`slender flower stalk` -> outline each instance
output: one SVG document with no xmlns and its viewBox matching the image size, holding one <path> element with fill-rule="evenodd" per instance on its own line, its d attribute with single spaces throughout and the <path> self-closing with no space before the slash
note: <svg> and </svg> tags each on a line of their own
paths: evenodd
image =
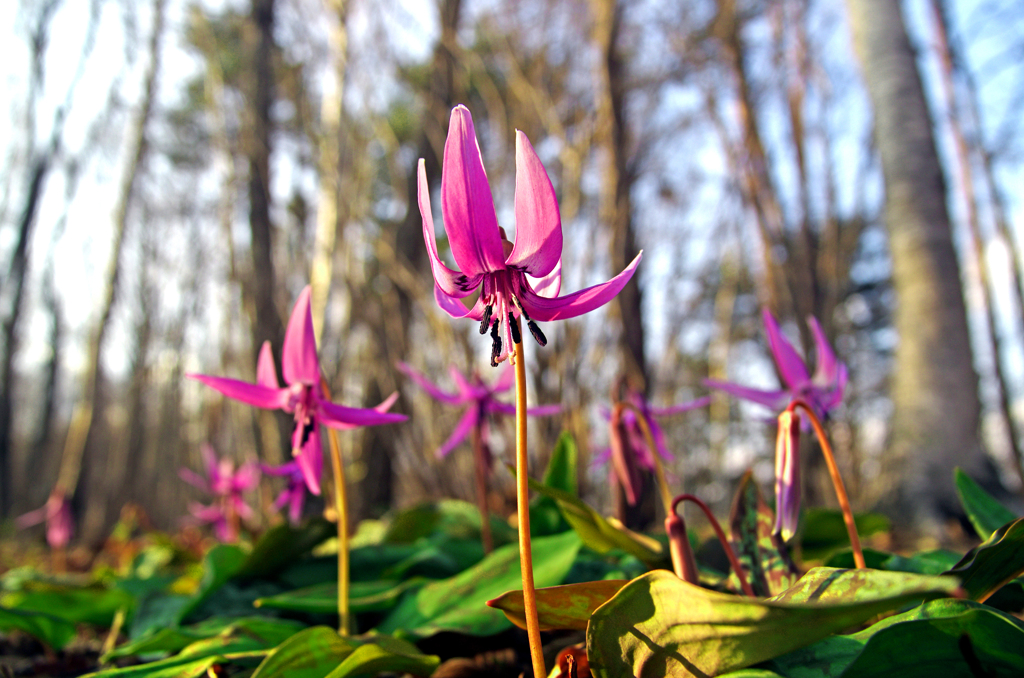
<svg viewBox="0 0 1024 678">
<path fill-rule="evenodd" d="M 492 464 L 489 441 L 490 421 L 495 417 L 516 414 L 515 405 L 498 401 L 497 395 L 514 388 L 515 369 L 510 365 L 501 370 L 496 380 L 490 386 L 476 373 L 469 379 L 453 366 L 448 369 L 457 389 L 453 394 L 442 389 L 406 363 L 399 363 L 397 367 L 434 399 L 449 405 L 467 405 L 466 410 L 448 439 L 435 452 L 437 458 L 444 458 L 469 435 L 473 448 L 477 497 L 482 521 L 482 538 L 485 552 L 489 553 L 493 547 L 487 507 L 487 481 Z M 549 416 L 561 412 L 561 405 L 544 405 L 526 409 L 529 416 Z"/>
<path fill-rule="evenodd" d="M 739 580 L 741 589 L 747 597 L 757 597 L 746 576 L 745 571 L 720 524 L 708 505 L 695 495 L 685 493 L 673 498 L 671 506 L 671 514 L 676 515 L 678 504 L 685 500 L 696 504 L 705 514 L 722 546 L 733 570 Z"/>
<path fill-rule="evenodd" d="M 818 439 L 840 506 L 849 537 L 855 565 L 859 569 L 865 569 L 866 565 L 854 517 L 840 472 L 836 463 L 831 446 L 820 420 L 810 404 L 801 399 L 796 399 L 787 407 L 787 411 L 794 412 L 798 408 L 802 409 L 808 417 Z"/>
<path fill-rule="evenodd" d="M 335 431 L 404 421 L 407 416 L 386 412 L 397 398 L 397 392 L 373 409 L 350 408 L 333 403 L 320 368 L 310 306 L 311 287 L 307 286 L 302 291 L 289 319 L 282 351 L 282 371 L 287 387 L 279 386 L 268 342 L 263 345 L 257 367 L 257 384 L 252 384 L 232 379 L 194 374 L 187 375 L 233 398 L 264 409 L 281 409 L 293 415 L 295 422 L 292 438 L 292 453 L 301 469 L 306 483 L 313 494 L 319 494 L 323 460 L 320 423 L 329 428 L 332 465 L 335 483 L 335 505 L 338 521 L 339 630 L 343 635 L 348 633 L 350 622 L 348 598 L 349 582 L 347 507 L 345 492 L 344 467 Z"/>
<path fill-rule="evenodd" d="M 424 160 L 418 165 L 418 199 L 423 222 L 423 233 L 435 283 L 435 301 L 452 318 L 471 318 L 480 322 L 480 334 L 490 334 L 492 367 L 514 355 L 516 374 L 517 480 L 520 550 L 526 618 L 535 678 L 547 676 L 542 655 L 534 594 L 528 523 L 528 488 L 525 366 L 522 354 L 520 317 L 537 343 L 544 347 L 548 340 L 537 323 L 575 317 L 602 306 L 616 296 L 633 275 L 640 260 L 640 253 L 623 271 L 609 281 L 560 297 L 562 240 L 560 216 L 554 189 L 530 142 L 522 132 L 516 132 L 515 242 L 510 242 L 498 222 L 470 111 L 461 105 L 452 110 L 442 167 L 441 201 L 444 224 L 453 257 L 461 270 L 450 269 L 438 256 Z M 479 289 L 481 295 L 469 309 L 461 301 Z"/>
</svg>

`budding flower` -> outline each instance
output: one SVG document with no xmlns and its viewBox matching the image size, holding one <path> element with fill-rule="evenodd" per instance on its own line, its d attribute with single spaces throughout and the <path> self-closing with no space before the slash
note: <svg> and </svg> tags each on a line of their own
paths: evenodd
<svg viewBox="0 0 1024 678">
<path fill-rule="evenodd" d="M 698 572 L 694 554 L 690 545 L 684 520 L 674 511 L 665 520 L 665 527 L 669 542 L 669 549 L 674 571 L 679 578 L 690 583 L 699 584 Z"/>
<path fill-rule="evenodd" d="M 801 491 L 799 443 L 800 445 L 800 418 L 795 412 L 786 409 L 778 417 L 779 423 L 776 446 L 775 469 L 776 519 L 774 529 L 774 534 L 781 534 L 782 540 L 787 541 L 793 537 L 796 531 L 799 519 Z"/>
</svg>

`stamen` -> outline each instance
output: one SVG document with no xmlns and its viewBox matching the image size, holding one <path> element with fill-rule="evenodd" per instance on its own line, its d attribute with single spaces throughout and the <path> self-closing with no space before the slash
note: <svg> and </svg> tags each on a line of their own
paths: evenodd
<svg viewBox="0 0 1024 678">
<path fill-rule="evenodd" d="M 540 346 L 546 346 L 547 342 L 546 337 L 534 320 L 527 318 L 527 326 L 532 335 Z"/>
<path fill-rule="evenodd" d="M 498 363 L 498 358 L 501 353 L 502 347 L 502 343 L 498 328 L 499 326 L 499 322 L 496 318 L 492 324 L 490 334 L 492 340 L 491 367 L 497 367 Z"/>
<path fill-rule="evenodd" d="M 486 305 L 484 310 L 483 317 L 480 323 L 479 332 L 482 335 L 486 334 L 489 325 L 493 310 L 493 306 L 489 304 Z"/>
<path fill-rule="evenodd" d="M 521 336 L 519 324 L 512 312 L 508 312 L 508 321 L 513 343 L 517 344 L 521 344 Z"/>
</svg>

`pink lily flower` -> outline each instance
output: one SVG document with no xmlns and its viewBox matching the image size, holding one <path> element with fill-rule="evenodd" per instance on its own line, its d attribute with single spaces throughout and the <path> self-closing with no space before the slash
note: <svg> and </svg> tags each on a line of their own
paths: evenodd
<svg viewBox="0 0 1024 678">
<path fill-rule="evenodd" d="M 47 543 L 52 549 L 65 548 L 69 543 L 74 533 L 74 525 L 69 497 L 60 489 L 55 487 L 43 507 L 24 514 L 14 520 L 19 530 L 45 522 Z"/>
<path fill-rule="evenodd" d="M 656 418 L 678 414 L 707 406 L 711 400 L 709 396 L 665 407 L 652 407 L 640 392 L 630 389 L 627 400 L 640 411 L 650 430 L 656 449 L 650 450 L 635 412 L 631 409 L 622 410 L 619 422 L 613 421 L 611 410 L 601 412 L 610 423 L 611 446 L 596 453 L 593 464 L 600 465 L 611 462 L 612 472 L 623 488 L 629 504 L 634 506 L 638 498 L 635 492 L 640 480 L 637 474 L 639 467 L 652 472 L 655 467 L 653 454 L 657 453 L 666 463 L 674 459 L 668 448 L 665 435 Z"/>
<path fill-rule="evenodd" d="M 480 334 L 491 333 L 493 367 L 507 358 L 521 338 L 518 324 L 510 321 L 522 316 L 535 340 L 543 347 L 547 340 L 536 322 L 572 318 L 596 309 L 614 298 L 634 274 L 642 252 L 619 274 L 607 282 L 560 297 L 562 241 L 561 223 L 555 192 L 546 172 L 525 134 L 516 132 L 515 243 L 509 242 L 498 222 L 470 111 L 460 104 L 453 109 L 444 152 L 441 189 L 442 215 L 453 256 L 461 271 L 452 270 L 441 261 L 435 240 L 429 190 L 424 159 L 418 165 L 418 199 L 423 222 L 423 233 L 435 282 L 435 298 L 439 306 L 453 318 L 469 318 L 480 321 Z M 481 289 L 477 302 L 468 310 L 460 300 Z"/>
<path fill-rule="evenodd" d="M 227 458 L 218 459 L 214 450 L 209 444 L 203 444 L 201 449 L 205 470 L 205 478 L 185 467 L 179 470 L 179 478 L 214 497 L 214 502 L 209 506 L 196 502 L 190 503 L 189 510 L 198 523 L 212 525 L 218 539 L 222 541 L 236 541 L 238 536 L 238 519 L 249 520 L 253 514 L 252 508 L 245 502 L 243 495 L 256 487 L 259 483 L 260 473 L 259 467 L 255 463 L 247 462 L 243 464 L 235 471 L 233 462 Z"/>
<path fill-rule="evenodd" d="M 338 430 L 398 422 L 407 419 L 405 415 L 386 412 L 397 398 L 397 392 L 373 409 L 352 408 L 333 403 L 326 397 L 322 383 L 310 307 L 310 286 L 302 291 L 293 309 L 286 331 L 282 353 L 282 370 L 287 386 L 279 386 L 268 342 L 263 345 L 257 367 L 257 384 L 232 379 L 198 374 L 186 375 L 219 391 L 229 397 L 262 409 L 280 409 L 294 415 L 295 424 L 292 437 L 292 452 L 302 470 L 306 484 L 313 494 L 319 495 L 323 460 L 319 424 Z"/>
<path fill-rule="evenodd" d="M 486 448 L 488 421 L 491 416 L 500 415 L 515 416 L 515 405 L 498 401 L 495 396 L 500 393 L 509 391 L 514 385 L 514 370 L 510 365 L 503 370 L 493 384 L 487 385 L 478 374 L 474 374 L 472 380 L 468 379 L 454 366 L 450 367 L 450 374 L 458 390 L 454 393 L 446 392 L 430 381 L 422 374 L 404 362 L 398 364 L 398 368 L 436 400 L 454 406 L 467 405 L 466 411 L 447 440 L 435 452 L 437 458 L 444 458 L 457 446 L 462 442 L 475 427 L 479 427 Z M 544 405 L 526 409 L 529 416 L 549 416 L 557 414 L 561 411 L 561 405 Z"/>
<path fill-rule="evenodd" d="M 708 387 L 722 390 L 737 397 L 758 403 L 776 411 L 783 409 L 792 400 L 799 398 L 805 400 L 821 418 L 840 404 L 848 377 L 847 367 L 838 360 L 818 322 L 813 316 L 807 318 L 814 337 L 817 356 L 817 366 L 812 376 L 807 365 L 790 342 L 786 339 L 773 315 L 765 308 L 763 318 L 773 358 L 786 387 L 778 390 L 764 390 L 746 387 L 738 384 L 709 379 L 702 382 Z"/>
</svg>

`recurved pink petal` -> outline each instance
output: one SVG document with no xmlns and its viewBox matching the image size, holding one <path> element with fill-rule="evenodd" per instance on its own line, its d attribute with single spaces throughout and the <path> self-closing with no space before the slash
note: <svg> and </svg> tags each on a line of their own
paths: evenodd
<svg viewBox="0 0 1024 678">
<path fill-rule="evenodd" d="M 780 327 L 772 314 L 768 310 L 763 309 L 763 318 L 769 341 L 770 349 L 781 376 L 783 380 L 791 391 L 798 391 L 810 378 L 806 365 L 803 360 L 782 333 Z"/>
<path fill-rule="evenodd" d="M 485 305 L 481 296 L 473 306 L 468 308 L 457 298 L 447 295 L 439 286 L 435 284 L 435 299 L 440 308 L 451 316 L 456 319 L 468 318 L 476 320 L 482 319 Z"/>
<path fill-rule="evenodd" d="M 423 235 L 427 250 L 433 276 L 437 285 L 449 296 L 457 298 L 462 298 L 469 295 L 479 286 L 481 274 L 470 276 L 464 273 L 451 270 L 441 260 L 438 253 L 435 237 L 430 197 L 430 192 L 427 180 L 424 159 L 419 159 L 417 172 L 418 182 L 418 202 L 423 224 Z"/>
<path fill-rule="evenodd" d="M 505 269 L 505 259 L 492 196 L 475 132 L 471 114 L 465 106 L 459 105 L 453 109 L 443 157 L 441 194 L 444 223 L 455 260 L 464 274 L 470 277 L 487 272 L 499 271 Z"/>
<path fill-rule="evenodd" d="M 547 298 L 556 298 L 560 292 L 561 274 L 561 259 L 559 259 L 553 268 L 546 276 L 539 278 L 534 278 L 527 273 L 527 281 L 535 294 Z"/>
<path fill-rule="evenodd" d="M 780 409 L 786 405 L 790 398 L 789 392 L 782 390 L 763 390 L 742 386 L 738 384 L 710 379 L 705 379 L 702 383 L 707 387 L 724 391 L 734 396 L 760 404 L 772 409 Z"/>
<path fill-rule="evenodd" d="M 396 365 L 400 371 L 405 374 L 415 383 L 428 393 L 433 399 L 449 404 L 457 404 L 462 401 L 458 396 L 444 391 L 436 385 L 428 380 L 425 376 L 404 362 L 400 362 Z"/>
<path fill-rule="evenodd" d="M 540 278 L 548 275 L 560 260 L 563 243 L 559 210 L 554 189 L 544 167 L 525 134 L 516 130 L 516 184 L 515 199 L 516 233 L 514 247 L 505 265 L 525 271 L 532 276 Z"/>
<path fill-rule="evenodd" d="M 710 395 L 687 402 L 676 404 L 664 407 L 654 407 L 650 408 L 650 412 L 657 416 L 665 416 L 677 414 L 704 407 L 710 404 L 711 400 Z"/>
<path fill-rule="evenodd" d="M 310 305 L 311 287 L 307 285 L 300 294 L 293 309 L 286 331 L 282 355 L 282 370 L 285 381 L 289 384 L 299 383 L 312 386 L 320 383 L 320 372 Z"/>
<path fill-rule="evenodd" d="M 817 319 L 813 316 L 808 316 L 808 322 L 815 340 L 816 352 L 816 367 L 813 380 L 818 386 L 827 387 L 832 385 L 837 381 L 838 373 L 837 368 L 838 362 L 835 354 Z"/>
<path fill-rule="evenodd" d="M 372 426 L 399 422 L 407 420 L 407 416 L 403 414 L 384 412 L 373 409 L 354 408 L 336 404 L 323 400 L 319 404 L 319 422 L 337 430 L 345 430 L 363 426 Z"/>
<path fill-rule="evenodd" d="M 524 290 L 522 302 L 533 320 L 546 321 L 573 318 L 593 310 L 605 304 L 615 297 L 632 277 L 642 257 L 642 251 L 622 272 L 607 282 L 587 288 L 578 292 L 552 299 L 541 296 L 529 290 Z"/>
<path fill-rule="evenodd" d="M 506 365 L 500 372 L 497 378 L 493 383 L 491 389 L 491 393 L 498 393 L 508 391 L 514 386 L 515 380 L 515 368 L 511 365 Z"/>
<path fill-rule="evenodd" d="M 268 409 L 281 409 L 288 402 L 289 394 L 288 389 L 275 389 L 234 379 L 198 374 L 187 374 L 186 376 L 213 388 L 231 398 L 259 408 Z"/>
<path fill-rule="evenodd" d="M 257 369 L 257 384 L 269 388 L 277 389 L 281 386 L 278 381 L 271 348 L 270 341 L 265 341 L 262 346 L 258 360 Z"/>
<path fill-rule="evenodd" d="M 476 405 L 471 405 L 462 416 L 450 436 L 437 450 L 435 454 L 437 458 L 441 459 L 445 457 L 456 447 L 463 441 L 477 423 L 478 414 Z"/>
<path fill-rule="evenodd" d="M 206 492 L 210 492 L 210 486 L 207 480 L 200 476 L 190 469 L 186 468 L 180 468 L 178 474 L 182 480 L 191 485 Z"/>
<path fill-rule="evenodd" d="M 321 440 L 320 427 L 314 422 L 301 448 L 293 449 L 293 454 L 302 472 L 306 485 L 311 493 L 315 495 L 321 495 L 321 480 L 323 461 L 323 454 Z"/>
</svg>

